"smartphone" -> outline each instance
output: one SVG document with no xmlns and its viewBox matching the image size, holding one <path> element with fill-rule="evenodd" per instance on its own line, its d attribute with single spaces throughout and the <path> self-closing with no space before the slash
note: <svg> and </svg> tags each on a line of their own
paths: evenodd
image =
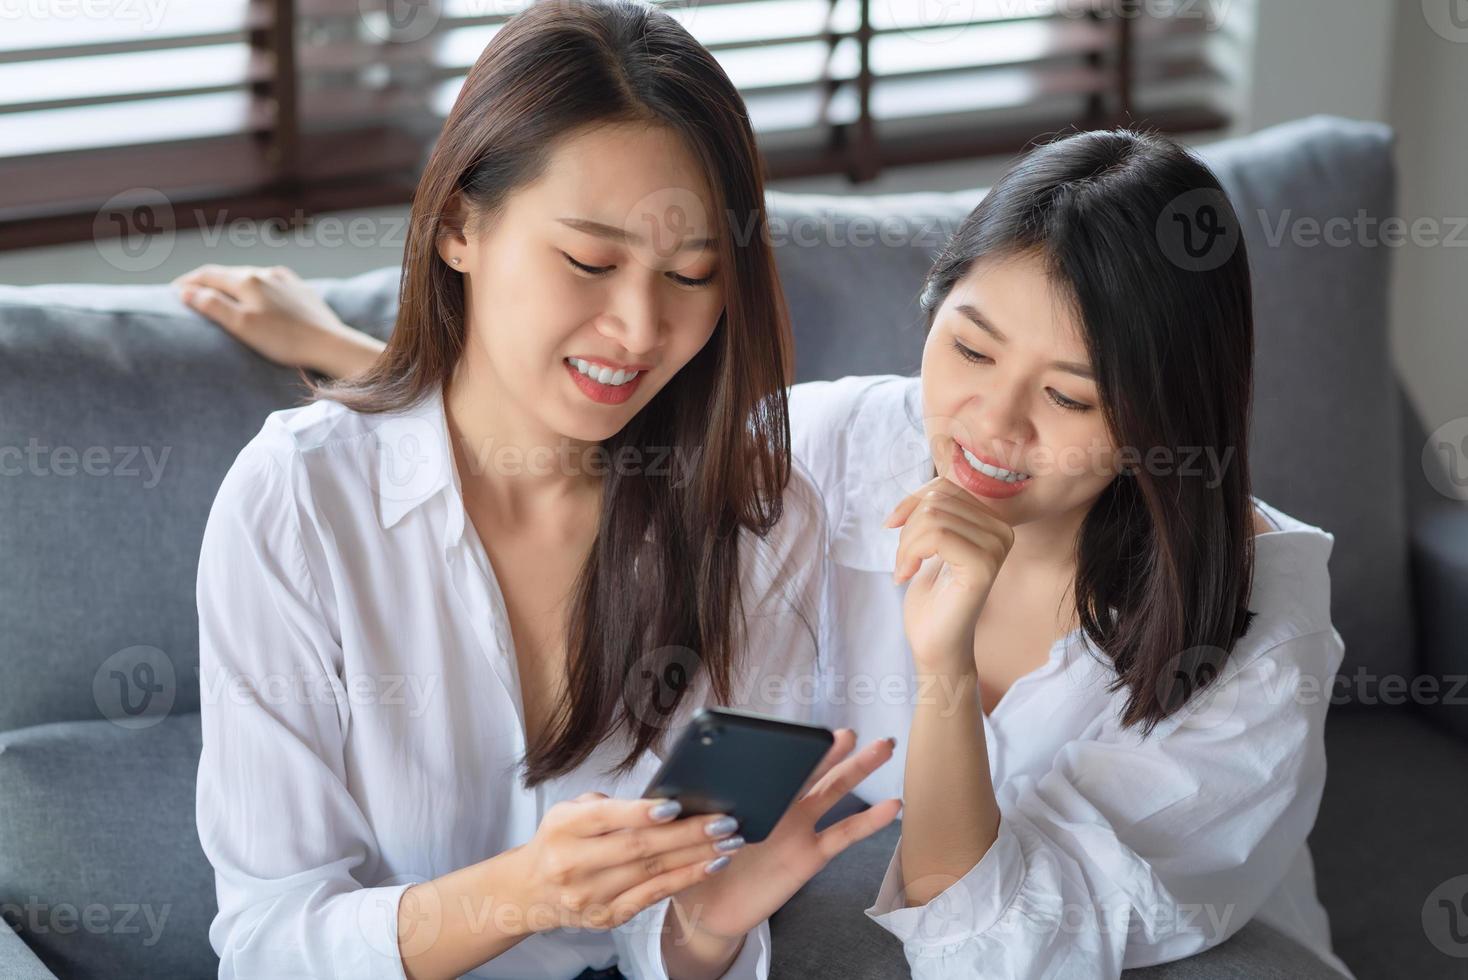
<svg viewBox="0 0 1468 980">
<path fill-rule="evenodd" d="M 643 794 L 645 798 L 676 798 L 682 805 L 681 816 L 718 813 L 730 814 L 739 821 L 739 834 L 752 844 L 763 840 L 774 828 L 834 742 L 833 732 L 822 727 L 790 722 L 760 714 L 724 708 L 704 708 L 695 713 Z"/>
</svg>

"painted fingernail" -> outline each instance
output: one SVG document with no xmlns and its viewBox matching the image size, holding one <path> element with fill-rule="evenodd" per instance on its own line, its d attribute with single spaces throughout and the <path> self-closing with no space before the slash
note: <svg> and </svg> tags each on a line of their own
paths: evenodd
<svg viewBox="0 0 1468 980">
<path fill-rule="evenodd" d="M 738 826 L 738 822 L 734 817 L 725 815 L 709 823 L 705 826 L 706 834 L 710 837 L 720 837 L 732 833 Z"/>
<path fill-rule="evenodd" d="M 891 748 L 895 749 L 897 742 L 897 738 L 889 736 L 885 739 L 888 743 Z"/>
<path fill-rule="evenodd" d="M 730 863 L 730 857 L 726 855 L 718 858 L 708 863 L 705 867 L 706 872 L 711 874 L 721 870 Z"/>
<path fill-rule="evenodd" d="M 746 842 L 742 836 L 736 835 L 717 842 L 714 846 L 715 850 L 721 852 L 731 852 L 736 851 L 744 846 Z"/>
<path fill-rule="evenodd" d="M 649 809 L 650 818 L 658 822 L 666 822 L 677 816 L 681 811 L 681 804 L 676 800 L 669 799 L 659 803 Z"/>
</svg>

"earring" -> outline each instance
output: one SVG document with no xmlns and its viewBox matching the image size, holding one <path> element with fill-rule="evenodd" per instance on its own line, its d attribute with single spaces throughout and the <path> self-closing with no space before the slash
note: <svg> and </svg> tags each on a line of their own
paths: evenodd
<svg viewBox="0 0 1468 980">
<path fill-rule="evenodd" d="M 455 257 L 450 260 L 457 267 L 462 261 L 461 257 Z"/>
</svg>

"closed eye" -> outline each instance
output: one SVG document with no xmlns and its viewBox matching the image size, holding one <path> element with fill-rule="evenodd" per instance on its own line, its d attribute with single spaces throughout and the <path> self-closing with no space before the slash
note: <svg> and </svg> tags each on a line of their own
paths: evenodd
<svg viewBox="0 0 1468 980">
<path fill-rule="evenodd" d="M 561 252 L 562 255 L 573 268 L 589 275 L 600 276 L 615 270 L 616 266 L 596 267 L 579 262 L 567 253 Z M 668 277 L 682 285 L 692 287 L 699 287 L 706 286 L 714 281 L 717 273 L 712 273 L 706 277 L 695 279 L 669 272 Z"/>
<path fill-rule="evenodd" d="M 1046 388 L 1046 394 L 1050 401 L 1058 407 L 1068 411 L 1082 412 L 1090 410 L 1091 406 L 1072 400 L 1052 389 Z M 969 348 L 959 341 L 953 340 L 953 346 L 958 353 L 967 360 L 977 364 L 992 363 L 992 359 Z"/>
</svg>

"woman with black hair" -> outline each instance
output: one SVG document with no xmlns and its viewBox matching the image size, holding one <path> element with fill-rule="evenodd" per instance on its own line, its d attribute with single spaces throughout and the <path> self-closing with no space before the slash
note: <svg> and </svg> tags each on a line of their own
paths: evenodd
<svg viewBox="0 0 1468 980">
<path fill-rule="evenodd" d="M 823 491 L 831 530 L 824 641 L 832 668 L 824 693 L 826 723 L 905 733 L 905 767 L 872 774 L 857 793 L 904 798 L 902 835 L 869 916 L 902 939 L 915 977 L 1098 978 L 1187 956 L 1225 940 L 1256 914 L 1350 975 L 1333 953 L 1306 843 L 1323 789 L 1325 696 L 1344 649 L 1330 621 L 1328 559 L 1334 537 L 1251 497 L 1248 458 L 1253 336 L 1248 258 L 1229 203 L 1212 172 L 1171 140 L 1120 131 L 1077 134 L 1031 151 L 994 186 L 939 254 L 920 295 L 928 326 L 920 377 L 850 378 L 795 386 L 791 401 L 793 449 Z"/>
</svg>

